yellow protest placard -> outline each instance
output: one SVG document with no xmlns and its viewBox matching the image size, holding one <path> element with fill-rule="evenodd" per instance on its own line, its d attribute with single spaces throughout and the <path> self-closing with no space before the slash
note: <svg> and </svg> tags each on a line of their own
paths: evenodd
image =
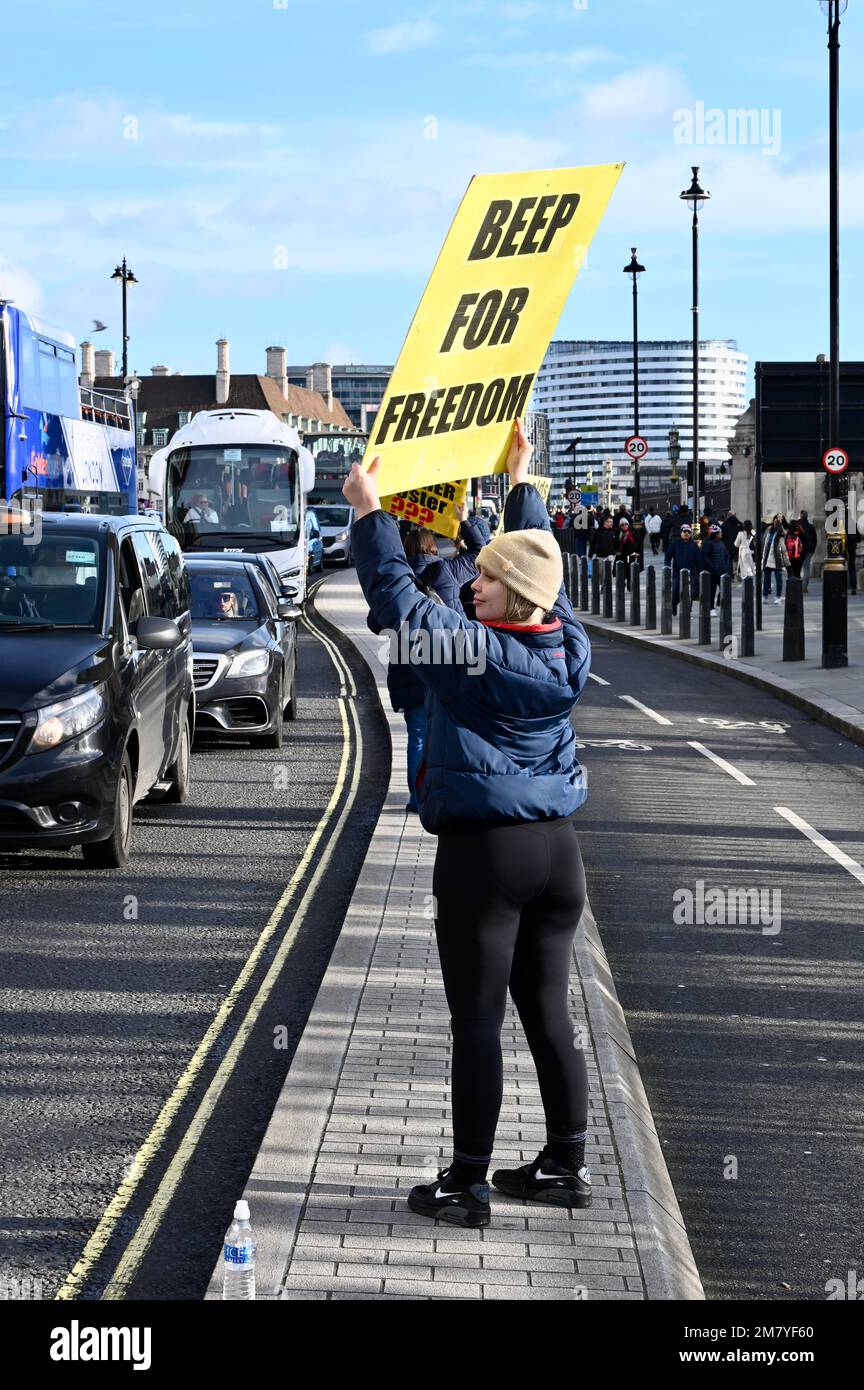
<svg viewBox="0 0 864 1390">
<path fill-rule="evenodd" d="M 447 537 L 454 538 L 459 534 L 460 520 L 455 511 L 464 502 L 467 492 L 468 480 L 436 484 L 381 498 L 380 502 L 382 509 L 399 518 L 411 521 Z"/>
<path fill-rule="evenodd" d="M 464 195 L 411 324 L 373 425 L 363 467 L 380 454 L 379 489 L 389 494 L 503 470 L 514 417 L 524 413 L 535 378 L 565 302 L 622 169 L 620 164 L 473 177 Z"/>
</svg>

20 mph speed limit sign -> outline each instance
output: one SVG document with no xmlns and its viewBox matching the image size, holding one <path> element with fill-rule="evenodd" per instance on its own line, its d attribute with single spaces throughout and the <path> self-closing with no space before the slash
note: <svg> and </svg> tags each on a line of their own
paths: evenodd
<svg viewBox="0 0 864 1390">
<path fill-rule="evenodd" d="M 843 448 L 828 448 L 822 458 L 822 465 L 826 472 L 833 475 L 841 474 L 849 468 L 849 455 Z"/>
<path fill-rule="evenodd" d="M 634 460 L 640 460 L 646 456 L 648 451 L 648 444 L 644 437 L 637 435 L 627 437 L 625 444 L 625 450 L 629 457 Z"/>
</svg>

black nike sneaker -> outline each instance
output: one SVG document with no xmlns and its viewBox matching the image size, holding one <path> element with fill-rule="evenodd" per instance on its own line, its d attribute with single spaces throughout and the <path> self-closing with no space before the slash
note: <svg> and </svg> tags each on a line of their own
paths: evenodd
<svg viewBox="0 0 864 1390">
<path fill-rule="evenodd" d="M 488 1182 L 475 1183 L 464 1189 L 449 1191 L 441 1186 L 442 1180 L 446 1180 L 451 1169 L 438 1170 L 437 1181 L 429 1184 L 417 1185 L 410 1190 L 407 1199 L 408 1206 L 414 1212 L 459 1225 L 473 1227 L 490 1224 L 491 1215 Z"/>
<path fill-rule="evenodd" d="M 542 1150 L 534 1161 L 516 1169 L 499 1169 L 492 1174 L 492 1183 L 497 1189 L 511 1196 L 558 1206 L 577 1208 L 588 1208 L 591 1204 L 590 1170 L 584 1166 L 574 1173 L 558 1164 Z"/>
</svg>

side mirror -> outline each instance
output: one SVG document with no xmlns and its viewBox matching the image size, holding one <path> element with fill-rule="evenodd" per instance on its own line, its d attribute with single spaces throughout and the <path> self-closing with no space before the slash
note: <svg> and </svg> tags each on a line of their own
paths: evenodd
<svg viewBox="0 0 864 1390">
<path fill-rule="evenodd" d="M 277 611 L 279 618 L 286 621 L 299 620 L 302 616 L 302 610 L 297 604 L 296 598 L 292 597 L 283 597 L 278 600 L 277 607 Z"/>
<path fill-rule="evenodd" d="M 159 650 L 174 649 L 182 643 L 183 637 L 180 628 L 174 620 L 157 616 L 143 615 L 132 626 L 132 631 L 139 647 L 144 650 Z"/>
</svg>

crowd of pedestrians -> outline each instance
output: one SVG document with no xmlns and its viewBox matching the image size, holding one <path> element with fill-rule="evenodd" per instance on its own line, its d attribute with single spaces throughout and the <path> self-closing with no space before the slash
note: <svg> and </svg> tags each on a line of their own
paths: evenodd
<svg viewBox="0 0 864 1390">
<path fill-rule="evenodd" d="M 786 573 L 802 579 L 804 593 L 808 593 L 813 558 L 819 540 L 806 509 L 790 521 L 781 513 L 761 523 L 758 536 L 752 519 L 741 521 L 733 511 L 701 515 L 697 529 L 691 510 L 683 505 L 671 505 L 662 514 L 655 505 L 637 514 L 620 504 L 617 508 L 577 506 L 566 513 L 561 507 L 551 513 L 552 526 L 559 532 L 573 530 L 572 549 L 578 557 L 623 559 L 627 565 L 627 582 L 629 587 L 629 563 L 634 557 L 643 569 L 647 545 L 653 557 L 661 556 L 673 573 L 673 614 L 678 609 L 681 571 L 691 571 L 691 592 L 695 592 L 695 577 L 704 570 L 710 574 L 712 611 L 715 615 L 721 578 L 726 573 L 739 581 L 756 574 L 756 545 L 760 547 L 763 596 L 769 599 L 773 587 L 775 604 L 783 603 L 783 577 Z M 858 536 L 851 533 L 847 538 L 849 553 L 849 588 L 855 592 L 855 553 Z"/>
</svg>

